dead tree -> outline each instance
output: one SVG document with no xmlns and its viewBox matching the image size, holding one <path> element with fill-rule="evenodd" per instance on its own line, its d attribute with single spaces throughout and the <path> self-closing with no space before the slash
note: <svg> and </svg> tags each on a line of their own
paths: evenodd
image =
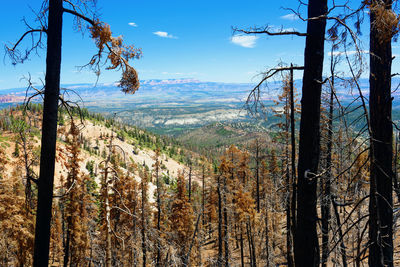
<svg viewBox="0 0 400 267">
<path fill-rule="evenodd" d="M 260 99 L 260 89 L 261 85 L 277 74 L 281 74 L 284 72 L 289 71 L 288 88 L 283 90 L 288 90 L 289 92 L 284 92 L 287 110 L 287 114 L 285 116 L 286 121 L 285 125 L 286 139 L 286 157 L 287 161 L 286 166 L 286 177 L 287 189 L 286 212 L 287 234 L 286 242 L 287 250 L 287 258 L 288 266 L 294 266 L 293 257 L 293 239 L 295 231 L 296 219 L 296 197 L 297 193 L 296 170 L 295 166 L 296 158 L 295 114 L 296 112 L 294 94 L 293 71 L 296 70 L 302 70 L 305 68 L 301 66 L 294 66 L 292 64 L 289 66 L 281 66 L 268 70 L 265 74 L 263 78 L 259 83 L 252 91 L 248 97 L 246 104 L 249 111 L 254 114 L 261 111 L 264 107 Z M 258 139 L 255 144 L 256 148 L 256 197 L 257 209 L 259 213 L 259 146 Z M 291 129 L 290 133 L 291 153 L 290 159 L 291 163 L 291 172 L 289 172 L 289 126 Z"/>
<path fill-rule="evenodd" d="M 393 134 L 393 130 L 391 118 L 392 107 L 391 86 L 391 77 L 392 53 L 391 40 L 398 23 L 398 19 L 392 10 L 392 0 L 386 0 L 382 1 L 374 0 L 370 3 L 370 76 L 370 96 L 369 100 L 370 108 L 370 120 L 371 132 L 370 145 L 371 149 L 370 156 L 370 201 L 369 210 L 370 214 L 369 225 L 369 266 L 379 267 L 380 266 L 393 266 L 393 213 L 392 182 L 393 178 L 392 161 L 393 146 L 392 142 Z"/>
<path fill-rule="evenodd" d="M 50 231 L 50 224 L 52 215 L 53 187 L 54 181 L 55 161 L 57 126 L 58 102 L 60 87 L 61 53 L 62 35 L 62 24 L 63 0 L 49 0 L 48 30 L 46 30 L 47 36 L 47 50 L 46 67 L 45 88 L 43 110 L 42 131 L 40 163 L 40 170 L 38 184 L 38 198 L 35 233 L 34 256 L 34 266 L 47 266 L 49 257 Z"/>
<path fill-rule="evenodd" d="M 330 69 L 331 75 L 329 85 L 330 90 L 329 97 L 329 106 L 327 122 L 327 140 L 326 149 L 325 166 L 324 166 L 326 173 L 325 177 L 321 181 L 322 198 L 321 205 L 321 221 L 322 243 L 322 253 L 321 266 L 326 267 L 329 256 L 329 229 L 331 214 L 331 200 L 332 196 L 331 192 L 332 172 L 332 158 L 333 136 L 333 117 L 335 81 L 335 67 L 339 59 L 335 58 L 333 53 L 334 43 L 332 46 L 330 64 Z"/>
<path fill-rule="evenodd" d="M 308 15 L 306 44 L 304 55 L 304 68 L 301 107 L 301 114 L 299 144 L 298 181 L 297 202 L 297 215 L 294 248 L 295 260 L 296 266 L 318 266 L 320 257 L 317 231 L 316 227 L 317 217 L 317 213 L 316 209 L 317 201 L 316 191 L 317 187 L 317 179 L 316 174 L 318 169 L 320 148 L 320 110 L 321 96 L 322 76 L 324 53 L 324 45 L 326 22 L 325 18 L 314 19 L 327 14 L 327 0 L 310 0 L 308 4 Z"/>
<path fill-rule="evenodd" d="M 218 204 L 218 252 L 217 265 L 218 267 L 222 267 L 223 261 L 222 255 L 223 253 L 223 247 L 222 228 L 223 221 L 222 216 L 222 195 L 221 180 L 221 176 L 220 174 L 216 174 L 217 176 L 217 184 Z"/>
<path fill-rule="evenodd" d="M 83 21 L 88 24 L 91 35 L 96 41 L 96 45 L 99 50 L 91 59 L 87 65 L 95 70 L 96 74 L 100 74 L 100 68 L 103 64 L 102 58 L 103 54 L 107 54 L 106 58 L 111 62 L 109 69 L 122 69 L 123 73 L 120 85 L 124 93 L 133 93 L 138 89 L 139 83 L 137 73 L 129 64 L 129 60 L 141 56 L 135 48 L 123 45 L 121 37 L 112 38 L 109 26 L 97 20 L 88 18 L 82 11 L 86 9 L 88 1 L 79 1 L 75 4 L 66 0 L 50 0 L 44 2 L 38 20 L 41 25 L 38 29 L 28 27 L 28 29 L 15 44 L 10 47 L 6 46 L 6 50 L 9 54 L 13 64 L 21 63 L 28 58 L 31 51 L 41 47 L 41 37 L 25 54 L 17 49 L 25 37 L 38 33 L 47 35 L 46 69 L 41 146 L 40 167 L 38 183 L 38 198 L 36 222 L 34 253 L 34 266 L 47 266 L 49 257 L 50 226 L 52 214 L 53 191 L 54 179 L 58 110 L 60 90 L 61 51 L 63 14 L 67 13 L 73 15 L 79 24 Z M 69 8 L 63 7 L 64 2 Z M 83 10 L 79 5 L 84 6 Z"/>
</svg>

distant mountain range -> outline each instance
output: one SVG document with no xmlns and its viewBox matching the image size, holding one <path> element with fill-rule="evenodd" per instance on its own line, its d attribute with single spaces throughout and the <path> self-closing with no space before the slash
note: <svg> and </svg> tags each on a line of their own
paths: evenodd
<svg viewBox="0 0 400 267">
<path fill-rule="evenodd" d="M 72 84 L 62 85 L 66 93 L 73 97 L 75 93 L 79 94 L 82 99 L 86 102 L 97 101 L 126 101 L 140 103 L 149 103 L 171 101 L 185 101 L 206 102 L 211 100 L 220 101 L 229 101 L 238 102 L 243 100 L 254 85 L 250 84 L 219 83 L 213 82 L 203 82 L 192 79 L 171 79 L 167 80 L 149 80 L 141 81 L 141 85 L 138 91 L 133 95 L 126 95 L 119 90 L 118 83 L 92 84 Z M 26 88 L 0 89 L 0 97 L 11 96 L 25 96 Z"/>
<path fill-rule="evenodd" d="M 65 97 L 72 100 L 83 101 L 82 105 L 92 111 L 110 115 L 116 113 L 119 118 L 125 122 L 149 129 L 159 133 L 176 135 L 191 129 L 195 129 L 216 122 L 234 123 L 239 122 L 251 122 L 253 119 L 243 107 L 250 92 L 256 84 L 246 83 L 232 83 L 206 82 L 193 79 L 167 79 L 165 80 L 143 80 L 139 89 L 134 95 L 127 95 L 120 91 L 117 83 L 97 84 L 67 84 L 62 86 Z M 359 96 L 358 86 L 353 84 L 336 81 L 337 89 L 336 94 L 343 104 L 350 103 Z M 281 92 L 282 82 L 276 81 L 268 84 L 262 91 L 260 97 L 266 106 L 275 106 L 274 101 Z M 0 89 L 0 103 L 11 103 L 22 102 L 26 94 L 26 88 Z M 393 80 L 394 102 L 393 100 L 394 120 L 400 113 L 399 91 L 395 90 L 400 82 L 398 78 Z M 358 84 L 364 96 L 368 98 L 369 79 L 361 79 Z M 301 88 L 301 80 L 295 80 L 295 88 Z M 274 123 L 274 119 L 270 117 L 267 125 Z M 302 90 L 298 89 L 298 93 Z"/>
<path fill-rule="evenodd" d="M 78 93 L 85 102 L 100 101 L 126 101 L 140 103 L 149 103 L 171 101 L 191 101 L 196 103 L 215 102 L 244 102 L 251 90 L 256 85 L 251 83 L 232 83 L 206 82 L 193 79 L 166 79 L 162 80 L 147 80 L 141 81 L 141 85 L 138 91 L 133 95 L 126 95 L 119 90 L 118 83 L 88 84 L 83 83 L 79 84 L 66 84 L 61 87 L 67 91 L 64 92 L 74 98 L 74 93 Z M 0 101 L 5 102 L 16 102 L 21 101 L 21 97 L 25 97 L 26 88 L 0 89 Z M 262 99 L 266 101 L 275 99 L 282 84 L 279 80 L 274 82 L 270 82 L 261 95 Z M 353 90 L 347 89 L 350 85 L 338 84 L 337 94 L 344 100 L 358 95 L 358 90 L 353 83 Z M 368 90 L 369 84 L 368 79 L 362 79 L 358 82 L 364 96 L 368 96 Z M 400 84 L 400 79 L 393 79 L 393 90 Z M 301 88 L 301 80 L 295 80 L 295 87 Z M 394 96 L 399 96 L 400 92 L 395 91 Z"/>
</svg>

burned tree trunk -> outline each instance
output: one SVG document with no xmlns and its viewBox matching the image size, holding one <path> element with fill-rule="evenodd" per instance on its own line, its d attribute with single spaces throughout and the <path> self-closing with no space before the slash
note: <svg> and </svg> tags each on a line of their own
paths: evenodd
<svg viewBox="0 0 400 267">
<path fill-rule="evenodd" d="M 370 97 L 369 101 L 370 107 L 370 124 L 371 128 L 370 153 L 370 201 L 369 210 L 370 214 L 369 225 L 369 266 L 379 267 L 380 266 L 393 266 L 393 228 L 392 224 L 393 218 L 392 179 L 393 175 L 392 166 L 392 137 L 393 133 L 391 117 L 392 106 L 391 87 L 391 75 L 392 53 L 391 43 L 392 29 L 390 25 L 383 25 L 382 17 L 394 15 L 391 9 L 392 0 L 378 1 L 371 2 L 370 23 Z"/>
<path fill-rule="evenodd" d="M 188 187 L 188 194 L 189 202 L 191 202 L 192 186 L 192 164 L 190 161 L 189 165 L 190 163 L 189 172 Z"/>
<path fill-rule="evenodd" d="M 224 265 L 225 267 L 229 267 L 229 240 L 229 235 L 228 228 L 229 224 L 227 202 L 227 195 L 226 197 L 227 191 L 227 184 L 226 177 L 224 177 L 223 188 L 223 194 L 222 201 L 224 206 L 222 212 L 223 210 L 223 231 L 224 251 Z"/>
<path fill-rule="evenodd" d="M 334 74 L 332 70 L 332 77 L 330 97 L 329 105 L 329 109 L 327 131 L 327 145 L 325 168 L 327 173 L 322 182 L 322 186 L 321 190 L 323 190 L 322 196 L 321 207 L 321 217 L 322 245 L 322 253 L 321 266 L 326 267 L 328 262 L 329 254 L 329 227 L 331 215 L 331 189 L 332 171 L 332 167 L 331 165 L 332 161 L 333 129 L 333 117 L 334 83 Z"/>
<path fill-rule="evenodd" d="M 222 227 L 223 220 L 222 217 L 222 201 L 221 184 L 221 180 L 220 182 L 221 177 L 222 176 L 218 175 L 217 185 L 218 201 L 218 253 L 217 266 L 220 267 L 222 266 L 223 258 L 222 260 L 223 248 Z"/>
<path fill-rule="evenodd" d="M 320 112 L 321 94 L 322 76 L 324 53 L 324 42 L 325 36 L 326 20 L 323 16 L 327 11 L 327 0 L 310 0 L 308 4 L 308 18 L 315 18 L 307 21 L 307 33 L 304 60 L 304 67 L 301 108 L 298 173 L 297 210 L 297 218 L 295 236 L 295 266 L 319 266 L 319 246 L 316 226 L 317 216 L 316 206 L 317 202 L 316 190 L 317 186 L 317 180 L 316 175 L 318 168 L 320 149 Z"/>
<path fill-rule="evenodd" d="M 50 226 L 52 215 L 52 206 L 54 178 L 56 143 L 57 125 L 58 103 L 60 87 L 61 54 L 62 36 L 62 26 L 63 4 L 63 0 L 50 0 L 49 5 L 47 39 L 46 74 L 45 79 L 45 87 L 43 113 L 40 165 L 40 173 L 38 183 L 38 199 L 36 219 L 35 239 L 34 248 L 34 266 L 47 266 L 49 258 L 50 230 Z"/>
<path fill-rule="evenodd" d="M 256 139 L 255 143 L 256 155 L 255 159 L 256 161 L 256 167 L 255 171 L 256 181 L 256 202 L 257 212 L 260 213 L 260 182 L 259 173 L 260 165 L 260 155 L 259 157 L 260 152 L 260 148 L 259 139 Z"/>
<path fill-rule="evenodd" d="M 291 160 L 292 192 L 291 207 L 292 219 L 291 226 L 292 238 L 294 238 L 295 227 L 296 223 L 296 212 L 297 208 L 296 201 L 297 192 L 296 165 L 296 151 L 295 128 L 295 110 L 294 97 L 293 68 L 293 64 L 291 64 L 290 77 L 290 121 L 291 127 L 290 125 L 291 131 Z"/>
</svg>

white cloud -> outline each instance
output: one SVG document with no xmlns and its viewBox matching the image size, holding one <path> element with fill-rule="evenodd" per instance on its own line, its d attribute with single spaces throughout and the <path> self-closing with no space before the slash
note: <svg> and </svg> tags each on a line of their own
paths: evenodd
<svg viewBox="0 0 400 267">
<path fill-rule="evenodd" d="M 168 38 L 177 39 L 177 37 L 172 35 L 173 34 L 169 34 L 168 32 L 158 31 L 152 33 L 160 37 L 164 38 Z"/>
<path fill-rule="evenodd" d="M 295 28 L 284 28 L 284 30 L 283 28 L 281 32 L 297 32 L 299 31 Z"/>
<path fill-rule="evenodd" d="M 235 35 L 231 38 L 231 42 L 237 45 L 248 48 L 252 48 L 255 47 L 256 41 L 258 38 L 257 36 L 249 35 Z"/>
<path fill-rule="evenodd" d="M 138 25 L 134 22 L 130 22 L 127 24 L 133 27 L 137 27 Z"/>
<path fill-rule="evenodd" d="M 297 15 L 293 14 L 289 14 L 282 16 L 279 18 L 286 20 L 290 20 L 292 21 L 297 20 L 299 19 Z"/>
</svg>

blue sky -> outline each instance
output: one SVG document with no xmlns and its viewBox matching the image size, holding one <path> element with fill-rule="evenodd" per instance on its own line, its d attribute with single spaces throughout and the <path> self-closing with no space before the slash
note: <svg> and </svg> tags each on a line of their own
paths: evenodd
<svg viewBox="0 0 400 267">
<path fill-rule="evenodd" d="M 242 38 L 232 38 L 232 26 L 243 27 L 269 25 L 273 27 L 294 28 L 300 31 L 305 31 L 305 23 L 300 20 L 295 20 L 284 7 L 297 8 L 297 0 L 270 1 L 266 0 L 220 0 L 216 1 L 204 0 L 200 1 L 190 0 L 148 1 L 140 0 L 98 0 L 97 6 L 102 20 L 110 24 L 114 35 L 123 35 L 125 42 L 142 48 L 143 56 L 140 60 L 133 62 L 133 66 L 138 70 L 140 79 L 194 78 L 204 81 L 255 83 L 259 78 L 255 76 L 266 68 L 272 67 L 281 61 L 288 63 L 303 64 L 304 37 L 283 37 L 249 36 Z M 72 17 L 65 13 L 63 29 L 62 83 L 91 83 L 96 81 L 96 76 L 88 70 L 78 71 L 76 66 L 85 64 L 95 52 L 95 46 L 87 33 L 83 35 L 73 30 Z M 2 27 L 0 41 L 2 46 L 9 42 L 15 42 L 20 34 L 24 32 L 25 27 L 21 20 L 24 17 L 34 25 L 32 9 L 38 11 L 41 0 L 19 0 L 17 1 L 4 1 L 0 18 Z M 40 78 L 44 79 L 45 61 L 45 50 L 39 51 L 39 55 L 32 55 L 30 61 L 13 67 L 1 48 L 0 54 L 3 59 L 0 75 L 0 88 L 23 87 L 26 83 L 20 79 L 30 73 L 37 83 Z M 113 82 L 119 80 L 120 72 L 103 70 L 99 83 Z M 302 76 L 298 73 L 297 78 Z M 367 43 L 363 46 L 368 47 Z"/>
</svg>

